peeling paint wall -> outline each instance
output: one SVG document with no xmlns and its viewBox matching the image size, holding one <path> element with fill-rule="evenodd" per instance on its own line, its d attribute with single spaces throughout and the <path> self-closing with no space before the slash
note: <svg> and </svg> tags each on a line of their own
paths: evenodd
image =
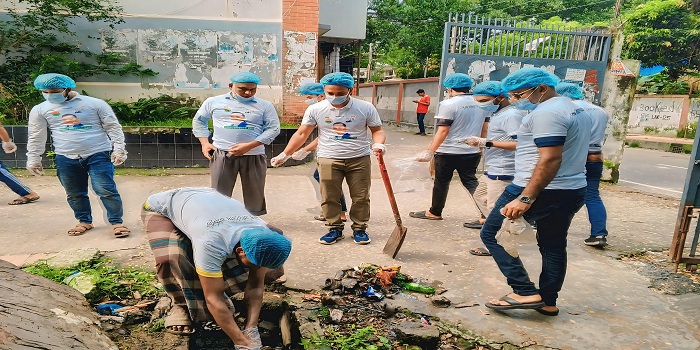
<svg viewBox="0 0 700 350">
<path fill-rule="evenodd" d="M 302 83 L 315 82 L 316 74 L 316 48 L 318 44 L 316 33 L 312 32 L 284 31 L 284 38 L 287 50 L 285 60 L 290 63 L 287 67 L 285 73 L 285 88 L 296 91 Z"/>
<path fill-rule="evenodd" d="M 688 119 L 688 123 L 698 122 L 699 119 L 700 121 L 700 98 L 692 98 L 690 102 Z"/>
</svg>

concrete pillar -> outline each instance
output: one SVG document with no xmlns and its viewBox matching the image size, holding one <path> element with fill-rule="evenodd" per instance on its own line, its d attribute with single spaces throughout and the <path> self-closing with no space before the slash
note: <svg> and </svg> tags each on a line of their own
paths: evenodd
<svg viewBox="0 0 700 350">
<path fill-rule="evenodd" d="M 624 36 L 619 28 L 612 28 L 613 40 L 610 51 L 609 61 L 601 95 L 601 105 L 610 115 L 605 138 L 602 148 L 605 160 L 602 180 L 617 182 L 619 178 L 619 168 L 623 159 L 624 145 L 629 115 L 633 101 L 640 68 L 640 62 L 636 60 L 622 60 L 623 64 L 633 72 L 635 77 L 614 75 L 610 73 L 611 65 L 615 60 L 620 60 L 622 50 L 624 43 Z"/>
<path fill-rule="evenodd" d="M 308 105 L 304 103 L 305 97 L 297 95 L 297 90 L 301 84 L 308 82 L 316 82 L 318 79 L 316 75 L 317 70 L 318 42 L 318 27 L 319 7 L 318 0 L 282 0 L 283 21 L 282 60 L 283 76 L 283 108 L 281 119 L 282 123 L 300 123 L 305 110 Z"/>
</svg>

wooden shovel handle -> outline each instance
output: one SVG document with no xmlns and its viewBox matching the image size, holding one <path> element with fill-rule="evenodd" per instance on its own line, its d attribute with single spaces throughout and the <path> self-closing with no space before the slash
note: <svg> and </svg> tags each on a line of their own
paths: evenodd
<svg viewBox="0 0 700 350">
<path fill-rule="evenodd" d="M 377 153 L 378 162 L 381 175 L 383 181 L 386 189 L 389 200 L 396 222 L 398 226 L 402 227 L 402 221 L 400 216 L 399 211 L 394 194 L 392 186 L 383 157 L 383 153 L 380 149 Z"/>
</svg>

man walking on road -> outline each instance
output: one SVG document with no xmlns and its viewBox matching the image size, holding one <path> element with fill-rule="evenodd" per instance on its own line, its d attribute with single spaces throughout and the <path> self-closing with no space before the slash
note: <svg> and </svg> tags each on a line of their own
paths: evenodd
<svg viewBox="0 0 700 350">
<path fill-rule="evenodd" d="M 207 98 L 196 114 L 192 121 L 194 135 L 200 140 L 203 155 L 210 160 L 211 184 L 214 189 L 227 196 L 231 197 L 238 175 L 241 179 L 244 203 L 248 211 L 255 215 L 266 215 L 265 186 L 267 163 L 264 145 L 270 145 L 280 132 L 280 122 L 273 104 L 265 100 L 255 97 L 260 78 L 251 72 L 241 72 L 231 77 L 230 92 L 226 94 Z M 209 119 L 213 119 L 214 132 L 212 137 L 213 143 L 209 142 L 210 133 L 208 127 Z"/>
<path fill-rule="evenodd" d="M 51 135 L 56 156 L 55 161 L 58 177 L 67 194 L 68 202 L 73 211 L 78 224 L 67 232 L 72 236 L 78 236 L 93 228 L 90 201 L 88 195 L 88 179 L 90 179 L 94 192 L 100 197 L 116 238 L 128 236 L 130 231 L 123 223 L 123 205 L 114 180 L 114 166 L 123 164 L 127 156 L 122 128 L 110 106 L 105 101 L 95 98 L 81 95 L 71 90 L 76 87 L 75 81 L 69 77 L 61 74 L 50 73 L 38 76 L 34 82 L 34 86 L 41 91 L 46 101 L 33 107 L 30 113 L 28 125 L 27 168 L 32 175 L 43 175 L 41 158 L 45 150 L 47 135 L 47 128 L 51 130 Z"/>
<path fill-rule="evenodd" d="M 322 208 L 329 231 L 318 240 L 322 244 L 333 244 L 343 238 L 344 223 L 341 218 L 341 205 L 342 183 L 345 178 L 348 185 L 352 202 L 349 214 L 352 225 L 354 242 L 363 245 L 371 242 L 366 230 L 370 215 L 371 153 L 386 152 L 385 142 L 386 138 L 378 112 L 372 104 L 362 100 L 350 97 L 354 84 L 354 78 L 347 73 L 335 72 L 324 76 L 321 80 L 326 95 L 326 99 L 307 108 L 300 127 L 290 140 L 284 151 L 272 159 L 272 166 L 280 166 L 303 144 L 315 127 L 319 129 L 317 158 L 322 200 Z"/>
<path fill-rule="evenodd" d="M 466 145 L 462 141 L 468 137 L 473 136 L 485 137 L 488 125 L 487 118 L 490 113 L 480 108 L 472 96 L 467 95 L 473 85 L 473 80 L 463 73 L 454 73 L 446 77 L 443 84 L 451 98 L 440 103 L 438 111 L 435 117 L 437 128 L 433 140 L 427 150 L 417 155 L 416 160 L 420 162 L 428 162 L 435 156 L 435 177 L 432 195 L 432 204 L 429 210 L 412 212 L 408 215 L 415 218 L 433 220 L 442 220 L 442 212 L 444 208 L 452 177 L 455 170 L 458 172 L 461 182 L 472 195 L 478 186 L 478 182 L 475 174 L 482 155 L 479 148 Z"/>
<path fill-rule="evenodd" d="M 603 109 L 583 99 L 584 97 L 583 91 L 580 86 L 569 83 L 561 83 L 555 88 L 559 95 L 571 98 L 576 105 L 583 109 L 592 118 L 592 130 L 586 165 L 586 172 L 587 188 L 585 200 L 585 204 L 588 214 L 588 218 L 591 225 L 590 237 L 584 240 L 585 245 L 599 247 L 606 247 L 608 232 L 606 228 L 607 214 L 606 209 L 600 195 L 599 188 L 603 167 L 603 161 L 602 146 L 609 117 L 608 113 Z"/>
<path fill-rule="evenodd" d="M 426 135 L 424 121 L 426 115 L 428 111 L 428 108 L 430 104 L 430 97 L 425 93 L 424 89 L 420 89 L 416 91 L 420 99 L 412 101 L 417 104 L 416 110 L 417 116 L 417 120 L 419 128 L 419 132 L 415 134 L 424 136 Z"/>
<path fill-rule="evenodd" d="M 572 219 L 583 204 L 586 191 L 585 166 L 591 132 L 591 122 L 581 109 L 568 98 L 558 96 L 554 89 L 559 82 L 558 78 L 545 70 L 537 68 L 523 68 L 509 75 L 502 81 L 503 89 L 508 92 L 512 106 L 522 110 L 530 110 L 517 134 L 515 177 L 512 184 L 508 185 L 490 213 L 481 231 L 481 237 L 513 291 L 497 300 L 486 303 L 487 307 L 497 310 L 520 309 L 535 309 L 544 315 L 555 316 L 559 313 L 556 302 L 565 278 L 567 264 L 566 239 Z M 542 259 L 542 268 L 539 280 L 539 290 L 532 282 L 519 256 L 511 256 L 497 240 L 496 236 L 506 217 L 514 221 L 523 216 L 530 222 L 537 221 L 537 241 Z"/>
</svg>

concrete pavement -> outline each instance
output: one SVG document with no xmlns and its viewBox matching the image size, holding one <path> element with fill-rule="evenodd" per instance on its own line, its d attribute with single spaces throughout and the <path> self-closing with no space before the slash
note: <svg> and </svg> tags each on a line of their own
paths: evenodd
<svg viewBox="0 0 700 350">
<path fill-rule="evenodd" d="M 565 349 L 700 349 L 700 328 L 696 316 L 700 310 L 700 294 L 665 295 L 649 288 L 650 280 L 638 272 L 639 262 L 627 262 L 616 259 L 620 252 L 667 248 L 670 244 L 677 210 L 677 201 L 648 195 L 617 186 L 605 186 L 602 196 L 609 210 L 610 249 L 603 251 L 584 246 L 583 240 L 589 234 L 585 208 L 577 215 L 569 235 L 569 271 L 560 299 L 561 315 L 547 318 L 532 311 L 515 311 L 504 314 L 486 312 L 483 303 L 510 291 L 491 257 L 476 257 L 467 253 L 470 248 L 481 245 L 477 231 L 463 228 L 462 223 L 476 217 L 476 210 L 458 181 L 453 182 L 442 222 L 409 219 L 408 211 L 428 209 L 430 202 L 430 181 L 425 179 L 426 168 L 412 168 L 402 176 L 402 184 L 397 183 L 402 171 L 396 164 L 425 148 L 430 139 L 406 132 L 389 131 L 387 160 L 394 185 L 413 190 L 397 193 L 398 204 L 409 235 L 396 261 L 382 254 L 382 248 L 394 226 L 393 219 L 384 188 L 375 164 L 372 187 L 372 218 L 368 232 L 374 242 L 367 246 L 354 245 L 346 228 L 347 239 L 331 246 L 319 245 L 316 240 L 325 232 L 323 224 L 311 218 L 320 211 L 311 176 L 313 164 L 291 168 L 268 169 L 267 184 L 268 214 L 263 219 L 284 229 L 295 245 L 287 267 L 288 287 L 318 288 L 328 276 L 343 268 L 367 262 L 383 265 L 401 264 L 403 271 L 415 277 L 441 282 L 448 291 L 445 295 L 455 303 L 477 301 L 481 306 L 462 309 L 432 309 L 428 312 L 461 325 L 489 339 L 513 344 Z M 0 206 L 0 239 L 6 243 L 0 246 L 0 256 L 11 256 L 26 262 L 38 253 L 53 253 L 70 249 L 93 247 L 122 254 L 150 264 L 150 256 L 139 220 L 140 205 L 150 193 L 185 186 L 208 186 L 209 178 L 203 175 L 144 176 L 117 176 L 118 184 L 125 203 L 125 224 L 133 229 L 132 237 L 116 240 L 102 221 L 100 210 L 95 201 L 97 227 L 84 236 L 68 237 L 64 232 L 75 223 L 56 177 L 24 178 L 42 197 L 39 202 L 24 206 Z M 539 273 L 540 258 L 536 246 L 521 246 L 521 255 L 534 280 Z M 399 298 L 395 302 L 412 308 L 429 307 L 408 298 Z M 13 198 L 3 186 L 0 195 L 3 200 Z M 236 191 L 234 197 L 241 199 L 240 191 Z"/>
</svg>

